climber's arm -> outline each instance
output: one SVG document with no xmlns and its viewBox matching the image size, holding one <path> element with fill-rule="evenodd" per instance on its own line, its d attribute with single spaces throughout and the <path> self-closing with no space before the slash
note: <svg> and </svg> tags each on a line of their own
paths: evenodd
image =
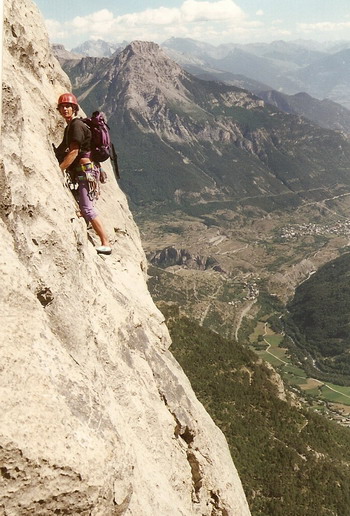
<svg viewBox="0 0 350 516">
<path fill-rule="evenodd" d="M 79 147 L 80 149 L 79 143 L 73 141 L 70 145 L 70 149 L 69 151 L 60 165 L 61 170 L 63 171 L 67 169 L 74 161 L 77 157 L 79 153 Z"/>
</svg>

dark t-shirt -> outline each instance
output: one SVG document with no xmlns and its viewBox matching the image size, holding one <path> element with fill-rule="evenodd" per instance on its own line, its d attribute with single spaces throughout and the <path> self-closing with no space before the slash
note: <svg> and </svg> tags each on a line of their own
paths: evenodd
<svg viewBox="0 0 350 516">
<path fill-rule="evenodd" d="M 73 167 L 79 164 L 79 160 L 83 157 L 90 157 L 91 143 L 91 131 L 87 126 L 82 120 L 78 118 L 74 118 L 66 127 L 64 133 L 64 137 L 63 141 L 68 149 L 71 143 L 78 143 L 79 147 L 79 153 L 77 157 L 70 167 Z"/>
</svg>

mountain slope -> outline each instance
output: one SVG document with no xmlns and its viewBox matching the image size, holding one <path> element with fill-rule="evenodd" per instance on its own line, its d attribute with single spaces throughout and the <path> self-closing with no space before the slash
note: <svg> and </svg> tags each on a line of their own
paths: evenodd
<svg viewBox="0 0 350 516">
<path fill-rule="evenodd" d="M 328 129 L 341 131 L 350 134 L 350 111 L 346 108 L 328 99 L 320 100 L 316 99 L 305 93 L 300 93 L 293 95 L 288 95 L 275 91 L 259 91 L 254 88 L 258 96 L 268 103 L 275 106 L 282 111 L 297 115 L 302 116 L 321 127 Z"/>
<path fill-rule="evenodd" d="M 194 64 L 204 72 L 210 68 L 212 74 L 221 74 L 225 71 L 234 74 L 241 74 L 252 80 L 263 82 L 270 86 L 266 89 L 272 89 L 293 95 L 301 92 L 305 92 L 312 96 L 322 100 L 328 98 L 348 108 L 350 100 L 348 70 L 349 42 L 330 44 L 299 40 L 294 42 L 276 41 L 268 44 L 264 43 L 239 45 L 237 44 L 213 46 L 205 45 L 200 42 L 184 38 L 172 38 L 162 43 L 167 52 L 175 52 L 174 59 L 179 61 L 185 68 L 197 74 Z M 191 64 L 191 60 L 194 56 L 197 62 Z"/>
<path fill-rule="evenodd" d="M 313 199 L 320 199 L 346 191 L 350 184 L 348 165 L 350 161 L 350 144 L 345 136 L 316 127 L 297 117 L 282 113 L 245 91 L 231 86 L 199 80 L 185 72 L 152 43 L 134 42 L 112 60 L 95 63 L 89 58 L 66 70 L 72 78 L 77 93 L 84 108 L 89 111 L 98 107 L 107 113 L 114 138 L 117 142 L 123 166 L 122 186 L 136 205 L 165 202 L 191 206 L 208 201 L 250 203 L 269 211 L 284 205 L 287 209 Z M 99 69 L 93 73 L 95 65 Z"/>
<path fill-rule="evenodd" d="M 350 289 L 349 276 L 350 254 L 345 252 L 343 255 L 325 265 L 297 288 L 293 299 L 288 306 L 287 324 L 291 329 L 290 333 L 293 337 L 294 341 L 302 351 L 316 361 L 316 368 L 312 368 L 313 363 L 310 359 L 310 368 L 314 375 L 339 383 L 350 384 L 350 360 L 349 356 L 350 346 Z"/>
<path fill-rule="evenodd" d="M 180 38 L 173 38 L 162 45 L 168 55 L 190 73 L 203 80 L 219 81 L 245 89 L 257 95 L 268 103 L 285 112 L 302 116 L 321 127 L 335 130 L 339 130 L 349 133 L 350 129 L 349 119 L 350 113 L 344 106 L 328 99 L 320 100 L 312 97 L 308 94 L 302 92 L 291 95 L 286 94 L 281 91 L 273 90 L 268 86 L 254 79 L 257 68 L 256 64 L 251 68 L 255 71 L 251 73 L 247 59 L 245 63 L 247 76 L 226 71 L 224 66 L 223 69 L 215 68 L 216 64 L 211 62 L 212 57 L 222 52 L 225 57 L 229 56 L 228 48 L 225 54 L 221 46 L 212 48 L 204 45 L 199 45 L 199 42 L 184 40 Z M 243 48 L 255 55 L 261 57 L 276 57 L 276 63 L 278 57 L 281 62 L 294 62 L 304 68 L 324 57 L 324 53 L 312 51 L 305 47 L 281 41 L 272 43 L 268 45 L 237 45 L 238 48 Z M 297 87 L 308 92 L 309 88 L 306 80 Z M 266 73 L 271 81 L 271 70 L 267 69 Z M 265 64 L 261 59 L 258 66 L 265 68 Z M 278 66 L 279 73 L 283 72 Z"/>
</svg>

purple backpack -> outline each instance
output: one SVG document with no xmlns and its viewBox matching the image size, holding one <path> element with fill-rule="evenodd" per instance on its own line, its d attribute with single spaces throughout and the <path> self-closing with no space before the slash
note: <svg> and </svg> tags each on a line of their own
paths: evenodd
<svg viewBox="0 0 350 516">
<path fill-rule="evenodd" d="M 90 118 L 83 119 L 90 129 L 91 133 L 91 157 L 92 161 L 97 162 L 103 162 L 110 158 L 112 150 L 111 147 L 111 143 L 109 131 L 109 127 L 106 122 L 106 119 L 104 113 L 97 111 L 92 113 Z"/>
</svg>

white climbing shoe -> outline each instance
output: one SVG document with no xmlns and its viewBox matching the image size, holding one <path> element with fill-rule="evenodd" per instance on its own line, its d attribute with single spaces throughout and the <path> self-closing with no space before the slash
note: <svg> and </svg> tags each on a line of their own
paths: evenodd
<svg viewBox="0 0 350 516">
<path fill-rule="evenodd" d="M 98 254 L 110 255 L 112 253 L 112 249 L 108 246 L 100 246 L 95 248 Z"/>
</svg>

